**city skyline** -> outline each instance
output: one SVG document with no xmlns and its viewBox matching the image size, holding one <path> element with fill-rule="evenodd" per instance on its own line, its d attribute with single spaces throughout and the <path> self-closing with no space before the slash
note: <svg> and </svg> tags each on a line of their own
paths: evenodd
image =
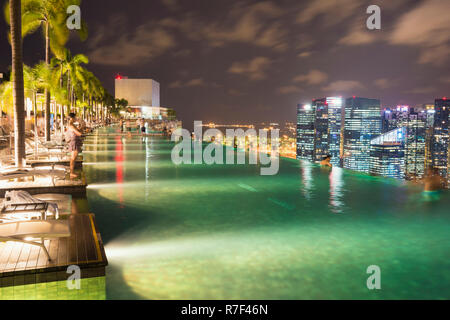
<svg viewBox="0 0 450 320">
<path fill-rule="evenodd" d="M 297 159 L 319 162 L 323 165 L 331 165 L 370 174 L 401 179 L 416 180 L 429 176 L 431 172 L 435 172 L 450 182 L 449 167 L 450 162 L 449 135 L 450 101 L 446 97 L 436 98 L 433 105 L 423 105 L 418 108 L 407 106 L 401 106 L 380 110 L 380 100 L 352 96 L 345 99 L 341 97 L 330 97 L 315 99 L 309 104 L 298 104 L 297 109 Z"/>
<path fill-rule="evenodd" d="M 381 99 L 381 106 L 391 106 L 400 104 L 415 105 L 430 103 L 437 97 L 445 96 L 450 79 L 445 71 L 448 67 L 448 43 L 450 28 L 442 12 L 448 12 L 450 3 L 442 0 L 420 1 L 403 0 L 394 2 L 345 0 L 341 6 L 333 2 L 309 1 L 236 1 L 231 4 L 225 1 L 215 1 L 213 5 L 203 1 L 184 2 L 173 0 L 135 1 L 132 6 L 124 6 L 122 1 L 110 1 L 82 2 L 81 15 L 89 24 L 90 36 L 85 44 L 72 37 L 68 45 L 74 53 L 85 53 L 90 58 L 90 65 L 109 91 L 113 92 L 114 77 L 119 74 L 132 78 L 149 77 L 158 80 L 164 89 L 161 94 L 165 107 L 174 107 L 186 124 L 198 119 L 217 121 L 287 121 L 295 119 L 295 105 L 306 102 L 317 96 L 355 95 Z M 31 64 L 43 58 L 42 50 L 43 44 L 40 34 L 26 37 L 25 50 L 25 63 Z M 369 4 L 379 4 L 382 14 L 381 30 L 368 31 L 365 26 L 366 9 Z M 6 71 L 10 60 L 5 22 L 1 22 L 0 49 L 5 58 L 0 61 L 0 72 Z"/>
</svg>

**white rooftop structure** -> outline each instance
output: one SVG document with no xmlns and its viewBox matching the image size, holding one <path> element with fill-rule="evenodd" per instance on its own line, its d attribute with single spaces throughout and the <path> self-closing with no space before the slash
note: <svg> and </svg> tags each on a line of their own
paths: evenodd
<svg viewBox="0 0 450 320">
<path fill-rule="evenodd" d="M 160 107 L 160 84 L 152 79 L 130 79 L 119 77 L 117 77 L 115 81 L 115 99 L 124 99 L 128 101 L 129 106 L 134 108 L 149 107 Z"/>
</svg>

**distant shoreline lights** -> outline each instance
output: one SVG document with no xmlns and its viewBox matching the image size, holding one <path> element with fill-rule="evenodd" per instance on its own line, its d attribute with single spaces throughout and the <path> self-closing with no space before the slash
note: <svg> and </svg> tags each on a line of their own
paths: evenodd
<svg viewBox="0 0 450 320">
<path fill-rule="evenodd" d="M 172 150 L 171 155 L 172 162 L 176 165 L 185 164 L 205 164 L 209 165 L 216 164 L 246 164 L 246 146 L 248 146 L 248 152 L 249 164 L 256 165 L 261 164 L 260 175 L 276 175 L 279 170 L 279 129 L 268 130 L 260 129 L 258 135 L 256 129 L 249 129 L 245 131 L 241 128 L 235 129 L 226 129 L 225 135 L 219 130 L 215 128 L 210 128 L 203 133 L 203 126 L 202 121 L 194 121 L 194 127 L 193 138 L 187 129 L 179 128 L 174 131 L 170 139 L 177 143 Z M 203 147 L 203 141 L 211 141 L 204 149 Z M 226 155 L 224 158 L 224 142 L 229 142 L 226 146 Z M 270 130 L 270 138 L 267 137 Z M 192 160 L 192 152 L 194 156 Z"/>
</svg>

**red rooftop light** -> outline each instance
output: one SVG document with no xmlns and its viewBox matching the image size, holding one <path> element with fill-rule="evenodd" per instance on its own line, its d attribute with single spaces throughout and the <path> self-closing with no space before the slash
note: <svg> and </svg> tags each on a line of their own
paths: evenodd
<svg viewBox="0 0 450 320">
<path fill-rule="evenodd" d="M 121 80 L 124 78 L 120 75 L 118 75 L 114 78 L 117 80 Z"/>
</svg>

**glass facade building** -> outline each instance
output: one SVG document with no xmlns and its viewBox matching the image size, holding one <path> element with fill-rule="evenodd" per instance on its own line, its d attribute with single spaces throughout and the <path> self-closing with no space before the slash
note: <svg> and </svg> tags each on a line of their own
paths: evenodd
<svg viewBox="0 0 450 320">
<path fill-rule="evenodd" d="M 369 174 L 378 175 L 392 178 L 403 179 L 405 175 L 405 143 L 407 139 L 407 127 L 402 127 L 383 134 L 371 140 L 370 144 Z"/>
<path fill-rule="evenodd" d="M 313 100 L 313 104 L 312 105 L 315 110 L 315 122 L 314 126 L 315 130 L 314 143 L 314 161 L 321 161 L 328 153 L 328 106 L 325 98 Z"/>
<path fill-rule="evenodd" d="M 424 176 L 426 164 L 426 136 L 427 132 L 426 117 L 426 113 L 421 113 L 411 112 L 406 119 L 401 122 L 400 127 L 405 127 L 405 139 L 404 143 L 405 151 L 405 179 L 412 179 L 421 178 Z"/>
<path fill-rule="evenodd" d="M 449 127 L 450 104 L 450 100 L 445 98 L 441 99 L 435 99 L 434 120 L 433 131 L 432 135 L 431 144 L 431 162 L 433 167 L 438 169 L 442 177 L 447 177 L 448 173 L 448 168 L 449 160 L 448 162 L 449 152 L 448 148 L 449 140 Z"/>
<path fill-rule="evenodd" d="M 336 166 L 341 166 L 342 150 L 342 120 L 343 120 L 342 116 L 344 115 L 342 107 L 343 107 L 343 101 L 341 97 L 328 97 L 326 99 L 328 107 L 328 154 L 332 156 L 331 163 Z"/>
<path fill-rule="evenodd" d="M 370 151 L 370 174 L 378 175 L 388 177 L 400 179 L 404 179 L 405 159 L 405 153 L 402 144 L 384 144 L 382 145 L 372 145 Z"/>
<path fill-rule="evenodd" d="M 338 97 L 327 97 L 313 100 L 312 104 L 301 104 L 297 106 L 297 158 L 317 162 L 322 160 L 326 155 L 332 155 L 331 163 L 337 166 L 341 166 L 342 142 L 342 105 L 343 107 L 342 98 Z"/>
<path fill-rule="evenodd" d="M 312 161 L 314 160 L 314 138 L 315 132 L 314 128 L 315 120 L 315 109 L 309 104 L 299 104 L 297 107 L 297 159 L 307 160 Z"/>
<path fill-rule="evenodd" d="M 343 163 L 344 168 L 369 173 L 369 164 L 371 140 L 380 135 L 382 126 L 380 100 L 356 97 L 352 97 L 345 100 L 345 113 Z"/>
</svg>

